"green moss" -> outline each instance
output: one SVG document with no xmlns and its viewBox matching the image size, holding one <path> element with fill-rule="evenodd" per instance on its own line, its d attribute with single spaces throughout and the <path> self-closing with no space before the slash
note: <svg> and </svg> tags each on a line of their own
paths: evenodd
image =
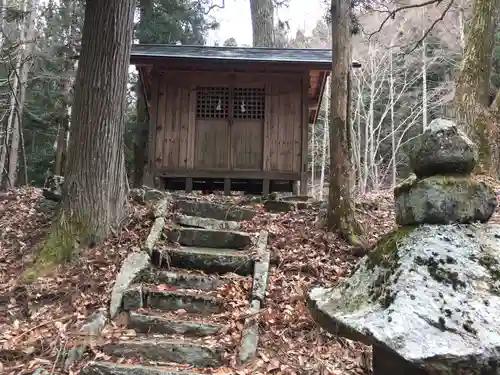
<svg viewBox="0 0 500 375">
<path fill-rule="evenodd" d="M 71 223 L 65 220 L 65 215 L 61 212 L 52 226 L 44 240 L 40 243 L 37 257 L 35 263 L 22 274 L 25 281 L 30 281 L 43 276 L 49 273 L 58 265 L 70 260 L 75 250 L 82 245 L 87 245 L 93 242 L 89 233 L 88 225 L 81 224 L 81 222 L 74 220 Z"/>
<path fill-rule="evenodd" d="M 370 299 L 374 302 L 379 301 L 382 308 L 388 308 L 395 300 L 397 292 L 393 292 L 389 284 L 392 276 L 393 278 L 392 283 L 396 282 L 401 273 L 397 271 L 400 266 L 398 248 L 398 243 L 412 233 L 416 227 L 412 226 L 401 227 L 381 238 L 374 249 L 368 253 L 366 267 L 369 271 L 378 266 L 380 274 L 374 282 L 368 289 Z"/>
<path fill-rule="evenodd" d="M 411 176 L 402 182 L 401 184 L 394 188 L 394 192 L 395 196 L 399 196 L 404 193 L 408 192 L 410 189 L 420 184 L 422 187 L 433 186 L 437 188 L 442 187 L 453 187 L 461 189 L 463 191 L 467 191 L 473 186 L 477 185 L 476 181 L 468 177 L 465 177 L 459 174 L 454 175 L 450 174 L 448 175 L 436 175 L 428 177 L 424 179 L 417 179 L 415 175 Z"/>
<path fill-rule="evenodd" d="M 367 269 L 372 270 L 375 266 L 394 269 L 398 264 L 399 260 L 398 249 L 398 243 L 403 239 L 413 232 L 416 227 L 414 226 L 405 226 L 397 229 L 386 235 L 380 239 L 374 249 L 367 254 L 367 263 L 366 265 Z"/>
<path fill-rule="evenodd" d="M 409 191 L 411 187 L 415 185 L 415 184 L 418 180 L 415 174 L 412 174 L 407 178 L 400 183 L 399 185 L 394 188 L 394 195 L 397 196 Z"/>
</svg>

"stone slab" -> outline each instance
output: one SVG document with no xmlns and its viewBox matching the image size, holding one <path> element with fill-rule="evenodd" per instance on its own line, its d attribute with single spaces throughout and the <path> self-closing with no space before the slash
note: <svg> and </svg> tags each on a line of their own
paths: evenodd
<svg viewBox="0 0 500 375">
<path fill-rule="evenodd" d="M 220 273 L 224 273 L 233 272 L 243 276 L 250 275 L 253 271 L 254 262 L 252 256 L 246 251 L 242 251 L 230 249 L 199 248 L 189 247 L 180 247 L 178 248 L 171 248 L 155 249 L 152 257 L 154 264 L 160 267 L 174 267 L 190 269 L 199 269 L 207 272 Z"/>
<path fill-rule="evenodd" d="M 146 271 L 138 277 L 136 281 L 138 281 L 150 284 L 168 284 L 168 285 L 185 289 L 194 289 L 207 291 L 208 290 L 213 290 L 227 283 L 216 276 L 191 272 L 173 271 L 165 270 L 151 269 Z"/>
<path fill-rule="evenodd" d="M 101 346 L 101 350 L 106 354 L 119 357 L 132 358 L 143 358 L 150 361 L 154 361 L 182 363 L 200 367 L 217 367 L 223 364 L 221 354 L 218 349 L 187 340 L 149 339 L 139 339 L 131 341 L 120 341 L 105 344 Z"/>
<path fill-rule="evenodd" d="M 211 323 L 199 323 L 194 321 L 176 320 L 167 318 L 159 315 L 133 312 L 130 312 L 129 317 L 129 322 L 128 327 L 135 330 L 140 333 L 176 334 L 180 334 L 188 336 L 195 336 L 197 337 L 213 335 L 218 333 L 223 327 L 223 325 Z"/>
<path fill-rule="evenodd" d="M 257 243 L 257 254 L 254 265 L 254 271 L 252 289 L 252 298 L 260 300 L 263 305 L 265 298 L 267 289 L 268 281 L 268 275 L 270 263 L 270 252 L 267 247 L 268 235 L 268 231 L 261 231 Z"/>
<path fill-rule="evenodd" d="M 160 216 L 160 217 L 155 218 L 155 219 L 152 226 L 144 245 L 144 251 L 151 255 L 153 248 L 163 232 L 163 229 L 165 225 L 165 218 Z"/>
<path fill-rule="evenodd" d="M 296 205 L 295 203 L 290 201 L 274 200 L 267 200 L 264 204 L 264 208 L 267 212 L 278 213 L 294 211 L 296 209 Z"/>
<path fill-rule="evenodd" d="M 251 220 L 255 215 L 255 211 L 240 207 L 209 202 L 205 201 L 183 200 L 178 200 L 175 204 L 176 209 L 187 215 L 194 216 L 217 219 L 217 220 L 244 221 Z"/>
<path fill-rule="evenodd" d="M 245 319 L 244 327 L 242 333 L 240 348 L 238 354 L 238 361 L 241 363 L 246 363 L 255 357 L 257 349 L 259 338 L 259 313 L 261 306 L 260 300 L 253 300 L 250 305 L 249 312 L 250 316 Z"/>
<path fill-rule="evenodd" d="M 209 218 L 200 217 L 185 215 L 176 215 L 176 222 L 181 225 L 184 226 L 201 228 L 219 230 L 226 230 L 233 231 L 239 229 L 239 223 L 235 221 L 220 220 Z"/>
<path fill-rule="evenodd" d="M 122 305 L 123 292 L 128 289 L 138 274 L 149 268 L 150 264 L 150 256 L 145 252 L 133 252 L 126 257 L 117 276 L 111 293 L 110 310 L 110 318 L 113 319 L 116 315 Z"/>
<path fill-rule="evenodd" d="M 123 305 L 122 303 L 123 310 L 128 311 L 135 310 L 144 307 L 145 303 L 145 294 L 142 285 L 136 284 L 131 286 L 123 292 L 123 298 Z"/>
<path fill-rule="evenodd" d="M 177 242 L 182 245 L 187 246 L 221 248 L 240 249 L 244 249 L 252 244 L 252 239 L 250 235 L 246 233 L 233 231 L 225 231 L 209 229 L 195 228 L 178 228 L 168 231 L 167 236 L 170 241 Z"/>
<path fill-rule="evenodd" d="M 149 290 L 147 296 L 147 306 L 151 308 L 166 310 L 175 310 L 182 309 L 190 313 L 206 314 L 221 313 L 224 309 L 222 301 L 212 296 L 201 293 L 197 293 L 156 290 Z"/>
<path fill-rule="evenodd" d="M 91 362 L 80 370 L 80 375 L 204 375 L 208 375 L 205 373 L 164 369 L 161 367 L 136 365 L 120 364 L 109 362 Z"/>
</svg>

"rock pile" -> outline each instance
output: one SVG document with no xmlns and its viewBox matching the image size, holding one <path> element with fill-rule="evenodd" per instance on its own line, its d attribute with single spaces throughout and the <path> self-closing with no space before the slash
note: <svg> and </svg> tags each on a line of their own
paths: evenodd
<svg viewBox="0 0 500 375">
<path fill-rule="evenodd" d="M 485 222 L 492 216 L 497 204 L 496 195 L 493 189 L 484 183 L 475 181 L 470 175 L 477 162 L 477 153 L 473 144 L 456 126 L 452 121 L 441 119 L 431 121 L 429 128 L 418 138 L 409 154 L 410 164 L 415 174 L 395 189 L 396 221 L 398 225 L 429 224 L 471 223 L 476 221 Z"/>
<path fill-rule="evenodd" d="M 312 316 L 319 324 L 332 333 L 373 346 L 373 375 L 500 375 L 500 323 L 497 318 L 500 314 L 500 226 L 486 223 L 496 207 L 495 193 L 488 185 L 474 181 L 470 174 L 476 163 L 476 153 L 472 144 L 450 121 L 436 120 L 426 132 L 418 138 L 409 156 L 416 175 L 395 189 L 396 219 L 400 227 L 380 240 L 374 249 L 363 258 L 352 275 L 330 288 L 316 287 L 308 293 L 307 300 Z"/>
</svg>

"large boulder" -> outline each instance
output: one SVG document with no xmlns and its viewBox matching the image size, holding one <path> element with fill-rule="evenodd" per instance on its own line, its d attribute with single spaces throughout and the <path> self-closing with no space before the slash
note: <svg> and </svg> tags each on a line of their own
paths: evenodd
<svg viewBox="0 0 500 375">
<path fill-rule="evenodd" d="M 416 139 L 409 153 L 410 165 L 414 173 L 421 178 L 439 174 L 455 174 L 466 175 L 472 172 L 477 162 L 477 151 L 471 140 L 461 131 L 457 127 L 453 121 L 442 119 L 436 119 L 431 122 L 428 129 Z"/>
<path fill-rule="evenodd" d="M 422 179 L 418 179 L 413 176 L 394 189 L 396 221 L 398 225 L 424 224 L 422 223 L 432 224 L 471 223 L 476 221 L 485 222 L 491 217 L 497 205 L 496 192 L 488 185 L 483 182 L 478 182 L 468 177 L 434 176 Z"/>
<path fill-rule="evenodd" d="M 384 351 L 393 353 L 422 372 L 411 373 L 439 375 L 497 375 L 500 367 L 500 280 L 500 226 L 492 224 L 478 225 L 454 225 L 428 225 L 401 228 L 383 238 L 378 244 L 360 263 L 353 275 L 331 288 L 317 287 L 308 292 L 307 299 L 308 306 L 315 320 L 331 333 L 366 343 Z"/>
</svg>

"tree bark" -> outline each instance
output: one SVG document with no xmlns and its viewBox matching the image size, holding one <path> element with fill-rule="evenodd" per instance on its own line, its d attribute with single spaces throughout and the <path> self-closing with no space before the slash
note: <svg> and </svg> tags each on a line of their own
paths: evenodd
<svg viewBox="0 0 500 375">
<path fill-rule="evenodd" d="M 144 182 L 144 169 L 147 163 L 148 151 L 149 118 L 147 108 L 147 102 L 144 94 L 142 78 L 139 74 L 136 87 L 137 102 L 136 107 L 136 138 L 134 146 L 134 162 L 133 185 L 135 187 L 140 187 Z M 146 28 L 145 23 L 149 22 L 153 8 L 153 0 L 140 0 L 140 17 L 141 26 L 139 30 L 139 43 L 153 43 L 154 41 L 149 39 L 147 33 L 145 32 Z"/>
<path fill-rule="evenodd" d="M 252 23 L 253 41 L 253 47 L 274 47 L 274 10 L 272 0 L 250 0 L 250 6 Z"/>
<path fill-rule="evenodd" d="M 330 151 L 330 171 L 328 205 L 328 229 L 337 231 L 348 241 L 353 244 L 359 244 L 358 235 L 360 231 L 355 216 L 355 210 L 351 187 L 352 181 L 351 150 L 347 112 L 348 108 L 348 75 L 350 67 L 351 44 L 350 29 L 350 2 L 346 0 L 332 0 L 331 6 L 332 42 L 331 114 L 332 118 L 329 131 Z"/>
<path fill-rule="evenodd" d="M 496 172 L 494 157 L 492 153 L 493 142 L 498 140 L 496 124 L 488 110 L 488 97 L 492 58 L 495 36 L 496 14 L 500 0 L 475 0 L 473 5 L 472 16 L 468 29 L 467 38 L 459 75 L 456 84 L 456 90 L 454 100 L 454 109 L 456 120 L 459 125 L 478 146 L 479 156 L 478 172 Z"/>
<path fill-rule="evenodd" d="M 135 0 L 87 0 L 85 12 L 85 20 L 82 33 L 82 43 L 75 85 L 75 92 L 72 116 L 72 132 L 66 169 L 62 200 L 58 216 L 51 231 L 43 244 L 35 265 L 25 274 L 25 278 L 30 279 L 50 271 L 53 265 L 69 258 L 75 248 L 95 245 L 104 240 L 113 230 L 121 225 L 127 212 L 126 207 L 128 190 L 124 154 L 124 142 L 126 99 L 126 89 L 131 46 Z"/>
</svg>

